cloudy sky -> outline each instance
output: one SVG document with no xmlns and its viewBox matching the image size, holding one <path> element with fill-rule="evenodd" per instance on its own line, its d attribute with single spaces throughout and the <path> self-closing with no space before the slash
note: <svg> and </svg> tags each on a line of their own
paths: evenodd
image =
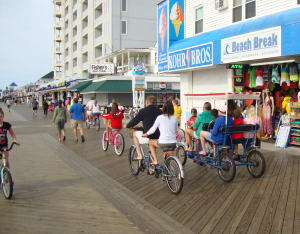
<svg viewBox="0 0 300 234">
<path fill-rule="evenodd" d="M 54 32 L 53 27 L 54 18 L 53 17 L 53 5 L 52 0 L 0 0 L 0 89 L 2 89 L 14 82 L 20 87 L 36 80 L 53 70 L 53 50 L 54 46 L 53 39 Z"/>
</svg>

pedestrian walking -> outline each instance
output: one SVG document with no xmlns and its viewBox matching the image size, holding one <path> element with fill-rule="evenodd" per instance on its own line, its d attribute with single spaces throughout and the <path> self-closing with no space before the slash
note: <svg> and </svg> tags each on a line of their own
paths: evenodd
<svg viewBox="0 0 300 234">
<path fill-rule="evenodd" d="M 54 113 L 53 120 L 53 124 L 55 124 L 57 129 L 58 140 L 60 143 L 61 139 L 61 132 L 63 136 L 63 141 L 67 140 L 66 139 L 66 135 L 65 137 L 66 132 L 64 127 L 67 122 L 67 118 L 66 109 L 62 104 L 62 102 L 60 99 L 58 102 L 58 106 L 55 108 Z"/>
<path fill-rule="evenodd" d="M 47 117 L 48 112 L 48 108 L 49 106 L 46 100 L 46 98 L 43 103 L 44 115 L 45 116 Z"/>
<path fill-rule="evenodd" d="M 71 120 L 71 125 L 73 129 L 75 138 L 73 141 L 76 142 L 78 142 L 77 132 L 77 128 L 79 128 L 81 136 L 82 142 L 86 141 L 83 135 L 83 121 L 85 121 L 85 114 L 84 116 L 85 111 L 84 107 L 80 104 L 78 104 L 78 98 L 74 98 L 73 100 L 74 104 L 71 107 L 69 111 L 70 116 Z"/>
<path fill-rule="evenodd" d="M 12 102 L 9 97 L 6 102 L 7 106 L 9 110 L 10 113 L 10 110 Z"/>
<path fill-rule="evenodd" d="M 38 103 L 36 99 L 34 98 L 33 102 L 32 103 L 33 111 L 33 115 L 36 114 L 37 116 Z"/>
</svg>

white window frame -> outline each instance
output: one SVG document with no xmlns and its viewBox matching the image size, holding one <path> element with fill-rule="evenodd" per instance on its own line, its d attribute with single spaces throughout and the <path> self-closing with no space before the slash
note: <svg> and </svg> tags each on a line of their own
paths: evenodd
<svg viewBox="0 0 300 234">
<path fill-rule="evenodd" d="M 172 90 L 172 83 L 166 83 L 166 90 Z"/>
<path fill-rule="evenodd" d="M 126 0 L 121 0 L 121 12 L 126 12 L 127 12 L 128 6 L 128 1 Z M 126 1 L 126 9 L 127 10 L 123 11 L 122 6 L 123 6 L 122 1 Z"/>
<path fill-rule="evenodd" d="M 249 4 L 251 2 L 247 3 L 246 2 L 246 0 L 242 0 L 242 19 L 239 21 L 233 22 L 233 9 L 237 7 L 234 7 L 233 5 L 233 1 L 235 0 L 230 0 L 231 8 L 230 14 L 231 14 L 230 20 L 230 24 L 234 24 L 246 21 L 247 20 L 249 20 L 257 18 L 257 6 L 258 0 L 254 0 L 250 2 L 256 1 L 255 2 L 255 16 L 250 18 L 246 19 L 246 4 Z"/>
<path fill-rule="evenodd" d="M 153 87 L 153 89 L 158 89 L 156 90 L 161 89 L 159 87 L 160 83 L 158 82 L 154 82 Z"/>
<path fill-rule="evenodd" d="M 121 35 L 129 35 L 128 34 L 128 29 L 127 20 L 121 20 Z M 122 31 L 122 27 L 123 29 L 122 24 L 122 22 L 126 22 L 126 33 L 124 34 Z"/>
<path fill-rule="evenodd" d="M 147 89 L 149 89 L 153 90 L 154 86 L 153 82 L 147 82 Z"/>
<path fill-rule="evenodd" d="M 198 5 L 200 6 L 196 6 L 194 9 L 194 35 L 196 35 L 200 34 L 204 32 L 204 23 L 203 25 L 204 20 L 204 16 L 203 5 Z M 203 28 L 202 32 L 196 33 L 196 18 L 197 14 L 196 13 L 197 9 L 200 9 L 198 8 L 202 8 L 203 13 L 202 24 L 202 30 Z"/>
</svg>

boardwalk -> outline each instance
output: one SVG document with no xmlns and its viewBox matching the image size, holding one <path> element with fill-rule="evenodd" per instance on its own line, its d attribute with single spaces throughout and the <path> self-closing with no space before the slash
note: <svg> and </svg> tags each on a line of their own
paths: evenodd
<svg viewBox="0 0 300 234">
<path fill-rule="evenodd" d="M 267 162 L 267 167 L 265 175 L 259 179 L 252 178 L 245 167 L 238 167 L 236 177 L 232 183 L 226 183 L 222 182 L 216 171 L 193 163 L 189 160 L 184 167 L 185 177 L 183 191 L 177 196 L 172 195 L 161 179 L 141 173 L 136 177 L 131 174 L 128 167 L 128 157 L 127 153 L 132 141 L 128 136 L 128 132 L 122 131 L 126 139 L 126 147 L 122 157 L 116 156 L 111 145 L 106 153 L 102 151 L 101 138 L 103 131 L 103 124 L 99 133 L 94 129 L 85 130 L 86 142 L 73 143 L 73 136 L 68 123 L 67 134 L 67 141 L 62 143 L 56 141 L 55 128 L 51 126 L 51 120 L 43 117 L 40 111 L 38 116 L 33 116 L 30 107 L 16 107 L 11 115 L 11 120 L 22 146 L 13 150 L 11 159 L 13 167 L 12 171 L 16 185 L 12 201 L 0 200 L 0 206 L 7 212 L 6 216 L 0 215 L 0 227 L 13 228 L 13 233 L 20 232 L 37 232 L 78 233 L 82 232 L 91 233 L 176 233 L 300 233 L 300 202 L 299 157 L 295 155 L 283 154 L 283 150 L 273 151 L 262 150 Z M 16 228 L 12 223 L 18 223 Z M 35 172 L 29 172 L 28 168 Z"/>
</svg>

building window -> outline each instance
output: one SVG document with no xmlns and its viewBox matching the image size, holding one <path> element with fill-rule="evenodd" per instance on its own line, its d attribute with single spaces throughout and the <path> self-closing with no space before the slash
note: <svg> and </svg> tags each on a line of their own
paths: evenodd
<svg viewBox="0 0 300 234">
<path fill-rule="evenodd" d="M 121 8 L 122 6 L 121 11 L 123 12 L 127 12 L 127 0 L 122 0 L 121 3 L 122 5 Z"/>
<path fill-rule="evenodd" d="M 171 90 L 172 88 L 172 83 L 166 83 L 166 88 L 167 90 Z"/>
<path fill-rule="evenodd" d="M 121 34 L 126 35 L 127 35 L 127 21 L 121 21 L 121 31 L 122 29 Z"/>
<path fill-rule="evenodd" d="M 248 19 L 256 16 L 256 5 L 255 0 L 246 0 L 246 19 Z"/>
<path fill-rule="evenodd" d="M 147 83 L 147 89 L 153 89 L 153 84 L 154 83 L 151 82 Z"/>
<path fill-rule="evenodd" d="M 197 34 L 203 32 L 203 7 L 199 7 L 201 8 L 196 9 L 195 16 L 195 34 Z"/>
<path fill-rule="evenodd" d="M 300 0 L 297 0 L 297 4 L 300 4 Z"/>
<path fill-rule="evenodd" d="M 233 22 L 237 22 L 242 20 L 244 19 L 248 19 L 256 16 L 256 0 L 233 0 Z M 245 13 L 243 16 L 243 6 L 245 6 Z"/>
<path fill-rule="evenodd" d="M 157 64 L 157 53 L 155 53 L 155 64 Z"/>
<path fill-rule="evenodd" d="M 66 62 L 65 65 L 65 70 L 68 70 L 69 68 L 69 62 Z"/>
<path fill-rule="evenodd" d="M 154 83 L 154 89 L 159 89 L 159 83 Z"/>
<path fill-rule="evenodd" d="M 237 22 L 242 20 L 242 0 L 233 0 L 233 22 Z"/>
</svg>

